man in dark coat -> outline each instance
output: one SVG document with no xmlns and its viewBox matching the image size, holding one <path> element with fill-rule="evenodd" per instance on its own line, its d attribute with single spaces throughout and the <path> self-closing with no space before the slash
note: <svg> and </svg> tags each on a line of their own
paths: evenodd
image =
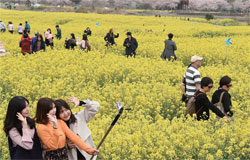
<svg viewBox="0 0 250 160">
<path fill-rule="evenodd" d="M 173 35 L 171 32 L 170 34 L 168 34 L 169 39 L 167 40 L 165 40 L 165 48 L 161 56 L 162 59 L 168 59 L 170 62 L 171 56 L 174 56 L 174 60 L 178 59 L 177 58 L 175 54 L 175 50 L 177 50 L 177 49 L 176 45 L 174 41 L 172 41 Z"/>
<path fill-rule="evenodd" d="M 127 47 L 126 48 L 126 53 L 127 57 L 130 56 L 132 57 L 132 53 L 134 55 L 134 59 L 136 54 L 135 50 L 137 49 L 138 45 L 137 40 L 133 37 L 132 36 L 131 32 L 127 32 L 127 37 L 124 42 L 123 46 Z"/>
</svg>

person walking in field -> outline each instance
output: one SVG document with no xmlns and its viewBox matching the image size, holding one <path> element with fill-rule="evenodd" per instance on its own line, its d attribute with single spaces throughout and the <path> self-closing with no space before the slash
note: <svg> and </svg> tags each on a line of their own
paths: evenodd
<svg viewBox="0 0 250 160">
<path fill-rule="evenodd" d="M 32 43 L 30 39 L 29 38 L 27 33 L 26 32 L 23 36 L 24 39 L 20 41 L 19 46 L 21 47 L 21 51 L 23 54 L 24 55 L 27 53 L 29 53 L 30 55 L 31 51 L 31 43 Z"/>
<path fill-rule="evenodd" d="M 23 28 L 22 23 L 20 23 L 17 30 L 18 30 L 18 32 L 20 35 L 23 34 Z"/>
<path fill-rule="evenodd" d="M 45 43 L 41 34 L 38 34 L 36 37 L 36 39 L 33 45 L 32 46 L 32 52 L 36 52 L 41 50 L 45 51 Z"/>
<path fill-rule="evenodd" d="M 6 31 L 6 27 L 4 22 L 2 21 L 0 21 L 0 26 L 1 32 L 5 32 Z"/>
<path fill-rule="evenodd" d="M 53 36 L 51 32 L 51 30 L 49 27 L 45 33 L 45 42 L 46 46 L 50 46 L 51 48 L 52 50 L 54 46 L 53 40 Z"/>
<path fill-rule="evenodd" d="M 125 48 L 126 46 L 126 53 L 127 59 L 130 55 L 132 58 L 132 55 L 134 55 L 134 59 L 136 55 L 136 52 L 135 52 L 138 47 L 138 43 L 136 39 L 133 37 L 132 38 L 132 34 L 131 32 L 127 32 L 127 37 L 124 42 L 123 45 Z"/>
<path fill-rule="evenodd" d="M 12 22 L 10 21 L 7 26 L 8 30 L 12 35 L 14 31 L 14 26 Z"/>
<path fill-rule="evenodd" d="M 208 120 L 210 116 L 209 111 L 210 110 L 212 110 L 218 117 L 228 119 L 230 118 L 228 117 L 224 114 L 215 106 L 210 102 L 206 94 L 206 93 L 210 92 L 213 87 L 213 83 L 212 79 L 208 77 L 203 77 L 201 81 L 201 88 L 197 91 L 195 93 L 196 99 L 195 103 L 195 107 L 197 118 L 197 120 Z"/>
<path fill-rule="evenodd" d="M 183 78 L 184 80 L 185 78 L 185 86 L 186 90 L 185 91 L 185 96 L 188 98 L 192 97 L 195 93 L 196 91 L 200 89 L 201 78 L 200 71 L 199 73 L 198 68 L 200 68 L 202 64 L 201 62 L 203 58 L 195 55 L 191 57 L 191 64 L 188 68 Z"/>
<path fill-rule="evenodd" d="M 70 35 L 70 39 L 67 40 L 66 38 L 65 43 L 65 48 L 68 49 L 74 49 L 74 48 L 76 45 L 76 41 L 74 33 L 71 33 Z"/>
<path fill-rule="evenodd" d="M 117 35 L 115 35 L 113 30 L 112 27 L 109 31 L 109 33 L 107 33 L 107 34 L 104 38 L 105 42 L 106 40 L 106 45 L 105 46 L 107 47 L 111 45 L 112 47 L 115 43 L 116 46 L 115 38 L 118 38 L 119 36 L 119 32 L 117 32 Z"/>
<path fill-rule="evenodd" d="M 88 51 L 86 52 L 91 51 L 91 47 L 88 41 L 87 35 L 85 34 L 84 34 L 81 41 L 80 40 L 78 36 L 76 44 L 79 45 L 81 50 L 85 50 Z"/>
<path fill-rule="evenodd" d="M 165 40 L 165 47 L 163 52 L 161 56 L 161 58 L 165 60 L 168 59 L 170 61 L 172 56 L 174 56 L 174 60 L 178 59 L 177 58 L 175 54 L 175 52 L 177 49 L 176 43 L 173 41 L 172 40 L 174 35 L 171 33 L 168 34 L 169 39 L 167 40 Z"/>
<path fill-rule="evenodd" d="M 84 29 L 84 34 L 88 35 L 86 36 L 91 36 L 92 34 L 92 32 L 88 26 L 85 31 Z"/>
<path fill-rule="evenodd" d="M 233 112 L 231 110 L 232 107 L 231 96 L 229 93 L 229 91 L 232 86 L 232 79 L 230 77 L 226 76 L 225 76 L 220 79 L 219 86 L 218 90 L 215 91 L 212 97 L 212 103 L 219 108 L 222 112 L 223 113 L 228 116 L 231 117 L 233 116 Z"/>
<path fill-rule="evenodd" d="M 61 33 L 61 28 L 60 30 L 59 25 L 56 25 L 57 32 L 56 37 L 56 38 L 60 40 L 62 38 Z"/>
<path fill-rule="evenodd" d="M 25 21 L 25 28 L 29 29 L 28 30 L 28 33 L 30 33 L 30 29 L 31 29 L 29 24 L 28 21 Z"/>
</svg>

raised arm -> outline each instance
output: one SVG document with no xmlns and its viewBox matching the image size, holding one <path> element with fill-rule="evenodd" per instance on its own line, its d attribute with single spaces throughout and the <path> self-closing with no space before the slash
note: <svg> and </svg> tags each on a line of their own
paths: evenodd
<svg viewBox="0 0 250 160">
<path fill-rule="evenodd" d="M 71 131 L 68 127 L 64 121 L 60 120 L 58 120 L 58 124 L 61 125 L 62 128 L 64 133 L 65 133 L 66 137 L 79 147 L 79 148 L 83 150 L 89 154 L 94 155 L 96 155 L 99 151 L 86 145 L 82 139 Z"/>
<path fill-rule="evenodd" d="M 78 115 L 81 119 L 85 119 L 86 122 L 89 122 L 95 115 L 99 110 L 100 104 L 98 102 L 94 101 L 92 101 L 88 99 L 85 101 L 79 101 L 79 99 L 78 98 L 73 96 L 69 96 L 68 98 L 68 102 L 71 102 L 75 104 L 75 107 L 80 106 L 84 106 L 85 108 L 84 110 L 79 112 Z"/>
</svg>

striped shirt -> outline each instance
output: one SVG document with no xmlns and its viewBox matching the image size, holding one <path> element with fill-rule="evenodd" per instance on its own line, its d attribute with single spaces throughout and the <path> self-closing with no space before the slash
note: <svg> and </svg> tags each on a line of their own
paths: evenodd
<svg viewBox="0 0 250 160">
<path fill-rule="evenodd" d="M 195 93 L 197 89 L 196 88 L 196 84 L 200 84 L 201 82 L 200 73 L 196 67 L 192 66 L 190 66 L 187 70 L 184 76 L 184 77 L 186 81 L 186 93 L 187 97 L 192 97 Z"/>
</svg>

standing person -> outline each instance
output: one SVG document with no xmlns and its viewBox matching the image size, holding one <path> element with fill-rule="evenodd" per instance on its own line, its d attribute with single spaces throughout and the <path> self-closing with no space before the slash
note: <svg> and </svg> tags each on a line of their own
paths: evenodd
<svg viewBox="0 0 250 160">
<path fill-rule="evenodd" d="M 12 35 L 14 31 L 14 26 L 12 22 L 10 21 L 7 26 L 8 28 L 8 30 Z"/>
<path fill-rule="evenodd" d="M 212 79 L 208 77 L 203 77 L 201 81 L 201 88 L 194 94 L 199 96 L 196 97 L 195 106 L 195 107 L 197 118 L 197 120 L 208 120 L 209 118 L 209 109 L 213 111 L 217 116 L 221 118 L 225 118 L 228 119 L 228 117 L 224 114 L 215 106 L 210 102 L 206 94 L 207 92 L 211 92 L 210 91 L 213 86 L 213 82 Z M 204 113 L 205 111 L 205 115 Z"/>
<path fill-rule="evenodd" d="M 18 27 L 18 29 L 17 29 L 19 34 L 23 34 L 23 27 L 21 22 Z"/>
<path fill-rule="evenodd" d="M 189 67 L 188 68 L 183 78 L 185 79 L 186 83 L 186 93 L 185 91 L 187 98 L 188 98 L 192 97 L 195 93 L 196 91 L 200 89 L 201 78 L 200 71 L 199 73 L 198 68 L 200 68 L 202 64 L 201 65 L 201 60 L 204 58 L 195 55 L 191 57 L 191 66 Z"/>
<path fill-rule="evenodd" d="M 19 46 L 21 47 L 21 51 L 23 54 L 24 55 L 27 53 L 29 53 L 30 55 L 31 51 L 31 41 L 28 37 L 28 34 L 25 33 L 23 36 L 24 39 L 20 41 Z"/>
<path fill-rule="evenodd" d="M 4 128 L 3 128 L 5 133 L 8 137 L 9 151 L 11 160 L 12 159 L 42 159 L 42 150 L 40 141 L 37 135 L 36 129 L 35 126 L 35 121 L 30 117 L 29 112 L 29 101 L 25 98 L 21 96 L 16 96 L 11 99 L 8 105 L 8 107 L 6 115 L 4 122 Z"/>
<path fill-rule="evenodd" d="M 45 42 L 46 46 L 50 46 L 51 48 L 52 50 L 54 45 L 53 40 L 53 36 L 51 32 L 51 30 L 49 27 L 45 33 Z"/>
<path fill-rule="evenodd" d="M 112 45 L 116 44 L 115 39 L 116 38 L 120 37 L 119 36 L 119 32 L 117 32 L 117 35 L 115 35 L 113 30 L 112 27 L 109 31 L 109 33 L 107 33 L 107 34 L 104 38 L 105 42 L 106 40 L 106 45 L 104 45 L 108 47 L 109 45 L 113 46 Z"/>
<path fill-rule="evenodd" d="M 61 28 L 60 30 L 59 25 L 56 25 L 57 32 L 56 37 L 56 38 L 60 40 L 62 38 L 61 35 Z"/>
<path fill-rule="evenodd" d="M 30 29 L 31 29 L 29 24 L 26 20 L 25 22 L 25 28 L 29 29 L 28 30 L 28 33 L 30 33 Z"/>
<path fill-rule="evenodd" d="M 87 145 L 93 148 L 95 148 L 95 146 L 92 138 L 90 129 L 88 128 L 87 124 L 90 120 L 94 118 L 94 117 L 97 113 L 99 109 L 100 104 L 98 102 L 92 101 L 88 99 L 85 101 L 79 101 L 79 99 L 73 96 L 69 96 L 71 97 L 68 97 L 68 102 L 73 102 L 75 107 L 79 106 L 83 106 L 84 110 L 80 111 L 79 113 L 75 113 L 73 114 L 69 106 L 65 101 L 60 99 L 55 101 L 56 109 L 57 110 L 56 114 L 57 118 L 63 120 L 73 132 L 79 136 Z M 86 159 L 88 160 L 92 157 L 84 151 L 78 148 L 75 144 L 68 140 L 68 144 L 69 152 L 68 151 L 69 160 L 84 160 Z M 96 156 L 93 158 L 96 159 Z"/>
<path fill-rule="evenodd" d="M 74 48 L 76 45 L 76 41 L 74 33 L 72 33 L 70 34 L 70 38 L 68 41 L 66 38 L 65 42 L 65 46 L 67 46 L 64 48 L 69 49 L 74 49 Z"/>
<path fill-rule="evenodd" d="M 185 102 L 187 105 L 188 99 L 188 97 L 186 95 L 186 78 L 183 77 L 182 81 L 180 85 L 180 88 L 183 94 L 182 95 L 182 102 Z M 191 64 L 187 67 L 189 68 L 192 64 Z"/>
<path fill-rule="evenodd" d="M 0 26 L 1 32 L 5 32 L 6 31 L 6 27 L 4 22 L 2 21 L 0 21 Z"/>
<path fill-rule="evenodd" d="M 172 42 L 173 34 L 171 33 L 168 34 L 169 39 L 167 40 L 165 40 L 165 48 L 161 56 L 162 59 L 168 59 L 170 62 L 171 56 L 174 56 L 174 60 L 178 59 L 177 58 L 175 54 L 175 50 L 177 50 L 177 47 L 175 42 L 173 40 Z"/>
<path fill-rule="evenodd" d="M 86 36 L 91 36 L 92 32 L 88 26 L 85 31 L 84 29 L 84 34 L 88 35 Z"/>
<path fill-rule="evenodd" d="M 134 57 L 135 59 L 136 53 L 137 52 L 135 52 L 138 47 L 138 45 L 137 41 L 133 36 L 132 38 L 132 34 L 131 32 L 127 32 L 127 37 L 124 42 L 123 46 L 127 47 L 126 48 L 126 53 L 127 57 L 131 56 L 131 58 L 133 53 Z"/>
<path fill-rule="evenodd" d="M 87 49 L 87 53 L 89 51 L 91 51 L 91 47 L 88 41 L 87 35 L 85 33 L 82 38 L 82 41 L 79 40 L 79 36 L 76 43 L 78 45 L 80 45 L 80 49 L 83 50 Z"/>
<path fill-rule="evenodd" d="M 36 52 L 41 50 L 45 51 L 45 43 L 41 34 L 38 34 L 36 40 L 32 46 L 32 52 Z"/>
<path fill-rule="evenodd" d="M 34 46 L 36 41 L 39 34 L 38 32 L 33 33 L 36 35 L 33 37 L 32 38 L 31 42 L 32 41 L 31 47 L 32 51 L 31 50 L 32 54 L 34 51 L 33 50 L 33 46 Z"/>
<path fill-rule="evenodd" d="M 232 86 L 232 79 L 230 77 L 226 76 L 225 76 L 221 78 L 219 83 L 220 87 L 214 93 L 212 97 L 212 103 L 219 108 L 222 112 L 223 113 L 228 116 L 231 117 L 233 116 L 233 112 L 231 110 L 232 107 L 231 96 L 229 93 L 229 91 Z M 217 104 L 220 102 L 221 102 L 221 104 Z"/>
<path fill-rule="evenodd" d="M 64 121 L 56 118 L 56 109 L 55 104 L 53 100 L 49 98 L 42 98 L 37 102 L 37 107 L 35 119 L 38 124 L 37 127 L 37 133 L 43 145 L 47 147 L 44 148 L 45 152 L 44 159 L 49 160 L 68 160 L 68 156 L 66 147 L 66 137 L 75 144 L 82 150 L 86 151 L 87 153 L 92 155 L 96 155 L 99 151 L 86 145 L 81 139 L 81 138 L 72 132 L 68 127 Z"/>
</svg>

